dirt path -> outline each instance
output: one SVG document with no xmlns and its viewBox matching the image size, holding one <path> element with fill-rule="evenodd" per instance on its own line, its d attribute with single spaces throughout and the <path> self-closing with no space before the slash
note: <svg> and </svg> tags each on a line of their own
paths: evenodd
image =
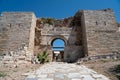
<svg viewBox="0 0 120 80">
<path fill-rule="evenodd" d="M 28 74 L 28 75 L 26 79 L 27 80 L 110 80 L 110 79 L 103 75 L 98 73 L 91 69 L 90 69 L 83 65 L 70 64 L 61 62 L 53 62 L 45 64 L 38 69 L 32 72 L 26 74 Z"/>
</svg>

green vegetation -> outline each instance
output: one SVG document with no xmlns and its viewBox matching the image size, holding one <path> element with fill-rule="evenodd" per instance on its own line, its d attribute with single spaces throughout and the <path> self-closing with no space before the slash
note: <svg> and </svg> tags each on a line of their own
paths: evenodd
<svg viewBox="0 0 120 80">
<path fill-rule="evenodd" d="M 71 55 L 69 54 L 67 54 L 67 59 L 70 59 Z"/>
<path fill-rule="evenodd" d="M 41 20 L 37 20 L 37 24 L 42 24 Z"/>
<path fill-rule="evenodd" d="M 116 77 L 120 80 L 120 64 L 115 66 L 111 68 L 110 67 L 110 72 L 112 72 L 115 76 L 116 74 Z"/>
<path fill-rule="evenodd" d="M 45 62 L 49 62 L 48 56 L 50 56 L 48 55 L 50 54 L 45 51 L 44 50 L 42 54 L 39 53 L 37 54 L 38 62 L 39 60 L 41 64 L 44 64 Z"/>
<path fill-rule="evenodd" d="M 116 73 L 120 73 L 120 64 L 118 65 L 117 65 L 112 68 L 110 68 L 110 71 Z"/>
<path fill-rule="evenodd" d="M 7 74 L 1 71 L 0 72 L 0 77 L 5 77 L 6 75 Z"/>
<path fill-rule="evenodd" d="M 69 54 L 67 54 L 67 62 L 70 63 L 71 63 L 71 55 Z"/>
<path fill-rule="evenodd" d="M 116 51 L 111 52 L 114 53 L 120 54 L 120 50 Z"/>
<path fill-rule="evenodd" d="M 41 18 L 41 19 L 44 25 L 46 22 L 47 24 L 52 25 L 54 24 L 54 19 L 52 18 Z"/>
</svg>

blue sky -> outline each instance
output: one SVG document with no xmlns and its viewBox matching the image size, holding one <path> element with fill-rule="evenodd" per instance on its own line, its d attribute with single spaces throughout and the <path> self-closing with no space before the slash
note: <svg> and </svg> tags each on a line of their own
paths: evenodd
<svg viewBox="0 0 120 80">
<path fill-rule="evenodd" d="M 53 46 L 54 47 L 64 47 L 65 45 L 64 41 L 61 39 L 56 39 L 55 41 L 54 39 Z M 53 50 L 63 50 L 65 48 L 53 48 Z"/>
<path fill-rule="evenodd" d="M 57 39 L 53 41 L 53 46 L 56 47 L 64 47 L 65 44 L 63 40 L 61 39 Z"/>
<path fill-rule="evenodd" d="M 34 12 L 37 17 L 48 17 L 59 18 L 63 18 L 67 17 L 72 16 L 79 10 L 97 10 L 107 8 L 112 8 L 114 10 L 115 14 L 116 18 L 117 16 L 117 21 L 120 22 L 120 0 L 0 0 L 0 12 L 7 11 L 7 12 L 12 11 L 30 11 Z"/>
</svg>

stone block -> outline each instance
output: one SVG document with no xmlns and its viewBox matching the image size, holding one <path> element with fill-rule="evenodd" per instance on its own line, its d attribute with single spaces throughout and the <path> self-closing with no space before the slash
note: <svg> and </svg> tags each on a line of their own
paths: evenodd
<svg viewBox="0 0 120 80">
<path fill-rule="evenodd" d="M 60 73 L 55 73 L 54 76 L 56 80 L 58 80 L 56 79 L 64 80 L 64 74 Z"/>
<path fill-rule="evenodd" d="M 80 75 L 80 73 L 69 73 L 68 76 L 68 78 L 72 78 L 70 79 L 75 78 L 82 78 Z"/>
<path fill-rule="evenodd" d="M 41 74 L 40 76 L 40 74 L 36 76 L 39 78 L 47 78 L 47 74 Z"/>
<path fill-rule="evenodd" d="M 26 58 L 26 56 L 20 56 L 19 55 L 18 60 L 25 60 Z"/>
<path fill-rule="evenodd" d="M 2 60 L 7 61 L 12 61 L 13 59 L 13 57 L 11 56 L 4 56 L 4 59 Z"/>
</svg>

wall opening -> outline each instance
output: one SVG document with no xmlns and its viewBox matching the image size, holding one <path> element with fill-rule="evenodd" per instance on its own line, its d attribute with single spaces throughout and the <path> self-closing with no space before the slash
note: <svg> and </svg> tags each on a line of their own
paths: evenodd
<svg viewBox="0 0 120 80">
<path fill-rule="evenodd" d="M 64 57 L 64 53 L 65 41 L 64 40 L 59 38 L 57 38 L 53 39 L 53 41 L 51 43 L 53 55 L 53 61 L 63 61 Z"/>
</svg>

